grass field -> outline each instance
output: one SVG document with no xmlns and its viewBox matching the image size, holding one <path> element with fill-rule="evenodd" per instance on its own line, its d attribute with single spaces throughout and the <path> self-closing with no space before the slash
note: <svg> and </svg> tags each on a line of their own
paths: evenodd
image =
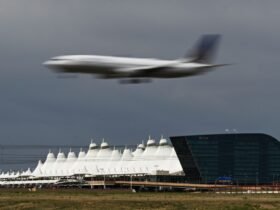
<svg viewBox="0 0 280 210">
<path fill-rule="evenodd" d="M 178 193 L 172 192 L 149 192 L 133 193 L 129 191 L 95 190 L 38 190 L 35 192 L 30 192 L 26 189 L 0 189 L 0 209 L 80 209 L 100 209 L 104 210 L 109 209 L 157 209 L 164 210 L 171 209 L 180 210 L 184 209 L 207 210 L 240 210 L 267 209 L 280 209 L 280 195 L 273 194 L 251 195 L 219 195 L 212 193 L 190 193 L 182 192 Z"/>
</svg>

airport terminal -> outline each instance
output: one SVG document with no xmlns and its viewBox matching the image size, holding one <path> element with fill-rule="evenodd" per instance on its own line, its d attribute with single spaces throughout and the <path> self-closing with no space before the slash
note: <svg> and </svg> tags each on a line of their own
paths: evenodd
<svg viewBox="0 0 280 210">
<path fill-rule="evenodd" d="M 179 136 L 170 137 L 173 146 L 170 145 L 166 139 L 161 138 L 159 142 L 149 138 L 146 144 L 142 143 L 138 145 L 136 149 L 125 148 L 121 150 L 110 146 L 107 142 L 103 140 L 100 146 L 93 142 L 90 143 L 88 151 L 81 150 L 77 155 L 70 149 L 67 155 L 60 151 L 56 156 L 53 152 L 49 151 L 45 160 L 39 160 L 37 165 L 32 171 L 29 167 L 26 171 L 14 171 L 2 172 L 0 175 L 0 185 L 3 187 L 18 187 L 33 186 L 48 187 L 52 186 L 85 187 L 104 187 L 137 186 L 144 186 L 148 185 L 154 187 L 166 185 L 166 187 L 183 188 L 193 187 L 204 188 L 218 187 L 227 185 L 234 186 L 262 186 L 260 185 L 273 186 L 278 185 L 280 177 L 280 142 L 267 134 L 249 133 L 244 134 L 232 133 L 222 134 Z"/>
<path fill-rule="evenodd" d="M 134 151 L 130 148 L 119 149 L 112 147 L 104 140 L 98 145 L 92 141 L 89 146 L 88 151 L 84 151 L 81 149 L 77 156 L 71 149 L 66 156 L 61 150 L 56 156 L 52 151 L 49 151 L 45 160 L 38 160 L 37 166 L 32 171 L 30 168 L 23 172 L 15 171 L 2 172 L 0 175 L 0 184 L 3 186 L 26 185 L 49 185 L 59 183 L 63 179 L 65 183 L 69 182 L 73 183 L 73 180 L 97 180 L 96 185 L 105 179 L 108 181 L 117 177 L 122 177 L 133 176 L 138 177 L 162 175 L 169 177 L 178 175 L 182 177 L 183 171 L 174 149 L 168 142 L 167 140 L 162 137 L 159 142 L 149 138 L 146 144 L 142 143 L 138 145 Z"/>
<path fill-rule="evenodd" d="M 187 179 L 190 182 L 215 183 L 221 179 L 237 184 L 241 184 L 245 185 L 250 184 L 271 184 L 279 181 L 280 175 L 280 142 L 271 136 L 264 134 L 224 134 L 202 135 L 189 136 L 171 137 L 172 144 L 173 144 Z"/>
</svg>

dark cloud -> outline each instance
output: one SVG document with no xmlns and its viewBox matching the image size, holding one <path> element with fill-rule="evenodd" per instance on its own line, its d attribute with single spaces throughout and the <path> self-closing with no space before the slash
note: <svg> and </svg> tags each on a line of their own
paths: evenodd
<svg viewBox="0 0 280 210">
<path fill-rule="evenodd" d="M 227 128 L 234 128 L 242 132 L 266 132 L 280 138 L 277 125 L 279 120 L 278 109 L 280 102 L 278 98 L 278 82 L 280 74 L 278 70 L 279 54 L 279 2 L 275 1 L 266 2 L 262 1 L 224 1 L 220 0 L 206 1 L 155 1 L 148 0 L 140 1 L 85 1 L 16 1 L 10 0 L 1 2 L 0 15 L 1 34 L 0 39 L 1 70 L 0 83 L 1 104 L 0 109 L 1 143 L 23 144 L 44 143 L 79 144 L 83 145 L 89 142 L 89 137 L 93 137 L 99 141 L 104 136 L 112 144 L 138 143 L 150 134 L 157 138 L 162 134 L 167 135 L 222 132 Z M 221 33 L 223 38 L 217 62 L 235 63 L 235 65 L 223 68 L 202 77 L 168 80 L 157 80 L 152 84 L 132 86 L 121 86 L 115 81 L 96 80 L 89 76 L 81 76 L 77 79 L 61 80 L 40 64 L 50 57 L 63 54 L 86 54 L 127 55 L 143 57 L 176 58 L 185 54 L 186 50 L 191 47 L 199 36 L 205 33 Z"/>
</svg>

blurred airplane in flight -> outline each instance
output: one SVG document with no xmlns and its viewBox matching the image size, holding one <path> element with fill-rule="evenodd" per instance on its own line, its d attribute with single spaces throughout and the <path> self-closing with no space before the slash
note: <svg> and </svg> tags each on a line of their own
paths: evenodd
<svg viewBox="0 0 280 210">
<path fill-rule="evenodd" d="M 54 57 L 42 64 L 52 69 L 59 73 L 84 74 L 90 74 L 97 75 L 98 78 L 107 79 L 120 79 L 120 83 L 136 83 L 149 82 L 153 78 L 170 78 L 189 77 L 204 74 L 214 69 L 212 68 L 223 66 L 229 64 L 213 64 L 212 60 L 217 48 L 218 43 L 220 39 L 220 35 L 203 35 L 192 50 L 185 57 L 174 60 L 168 60 L 141 58 L 118 57 L 108 56 L 86 55 L 71 55 Z"/>
</svg>

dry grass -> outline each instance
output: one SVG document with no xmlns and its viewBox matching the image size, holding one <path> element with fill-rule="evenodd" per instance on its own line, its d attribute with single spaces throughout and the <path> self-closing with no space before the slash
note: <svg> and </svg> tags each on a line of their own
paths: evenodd
<svg viewBox="0 0 280 210">
<path fill-rule="evenodd" d="M 103 209 L 101 210 L 110 209 L 158 209 L 163 210 L 176 209 L 217 210 L 221 209 L 230 210 L 235 210 L 272 209 L 280 209 L 280 195 L 219 195 L 211 193 L 166 193 L 149 192 L 137 193 L 132 193 L 129 191 L 113 191 L 107 190 L 103 191 L 97 190 L 39 190 L 35 192 L 30 192 L 26 189 L 0 189 L 0 209 L 80 209 Z"/>
</svg>

